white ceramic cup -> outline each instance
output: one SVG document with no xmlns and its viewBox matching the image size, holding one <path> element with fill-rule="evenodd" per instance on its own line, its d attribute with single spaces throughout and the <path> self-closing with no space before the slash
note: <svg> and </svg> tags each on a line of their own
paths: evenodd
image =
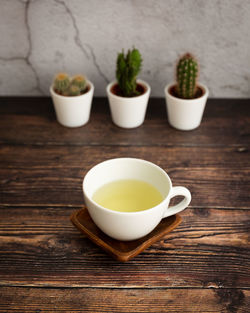
<svg viewBox="0 0 250 313">
<path fill-rule="evenodd" d="M 88 171 L 83 181 L 83 193 L 86 206 L 91 217 L 97 226 L 106 234 L 115 239 L 125 241 L 134 240 L 143 237 L 152 231 L 160 222 L 164 218 L 180 212 L 188 206 L 191 200 L 191 195 L 188 189 L 184 187 L 173 187 L 170 179 L 166 172 L 158 166 L 150 162 L 141 159 L 131 158 L 118 158 L 108 160 L 98 164 Z M 134 212 L 121 212 L 108 209 L 103 207 L 95 202 L 92 198 L 95 191 L 105 184 L 122 179 L 135 179 L 144 181 L 150 183 L 159 190 L 163 197 L 163 201 L 156 206 L 142 211 Z M 169 207 L 170 199 L 176 196 L 184 196 L 184 199 L 177 205 Z"/>
</svg>

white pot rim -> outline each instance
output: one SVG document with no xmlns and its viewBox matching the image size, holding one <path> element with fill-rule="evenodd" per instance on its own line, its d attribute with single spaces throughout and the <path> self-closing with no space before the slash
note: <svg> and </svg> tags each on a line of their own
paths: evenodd
<svg viewBox="0 0 250 313">
<path fill-rule="evenodd" d="M 75 96 L 64 96 L 59 94 L 54 91 L 53 86 L 52 84 L 50 87 L 50 91 L 51 95 L 55 96 L 59 98 L 65 99 L 65 98 L 69 99 L 74 98 L 74 99 L 76 98 L 80 99 L 78 98 L 83 98 L 87 96 L 94 88 L 94 86 L 92 82 L 88 80 L 87 79 L 87 83 L 90 87 L 88 91 L 81 95 Z"/>
<path fill-rule="evenodd" d="M 205 91 L 203 95 L 197 98 L 191 99 L 185 99 L 176 97 L 172 95 L 169 91 L 170 88 L 176 85 L 176 81 L 175 83 L 171 83 L 167 85 L 166 86 L 164 90 L 166 95 L 170 98 L 177 100 L 185 101 L 188 102 L 192 102 L 197 101 L 197 102 L 204 98 L 207 98 L 209 94 L 208 88 L 204 84 L 200 83 L 196 85 Z"/>
<path fill-rule="evenodd" d="M 111 87 L 118 82 L 115 80 L 108 84 L 106 88 L 107 93 L 108 95 L 118 99 L 124 99 L 124 101 L 130 101 L 132 99 L 144 97 L 144 96 L 149 94 L 151 90 L 150 86 L 146 81 L 139 79 L 137 79 L 136 82 L 139 83 L 140 83 L 145 86 L 147 90 L 142 94 L 138 96 L 130 97 L 124 97 L 116 95 L 115 94 L 111 92 Z"/>
</svg>

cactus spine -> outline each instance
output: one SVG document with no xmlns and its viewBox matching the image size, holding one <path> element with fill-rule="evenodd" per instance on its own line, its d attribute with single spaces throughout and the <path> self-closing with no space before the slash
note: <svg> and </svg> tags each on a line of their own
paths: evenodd
<svg viewBox="0 0 250 313">
<path fill-rule="evenodd" d="M 123 50 L 122 52 L 118 54 L 117 58 L 116 69 L 116 76 L 118 83 L 120 89 L 122 93 L 122 96 L 126 97 L 130 97 L 135 96 L 139 94 L 137 90 L 136 89 L 137 86 L 136 81 L 137 76 L 139 73 L 141 69 L 142 64 L 142 60 L 140 52 L 136 49 L 134 47 L 132 51 L 128 50 L 127 54 L 125 55 Z"/>
<path fill-rule="evenodd" d="M 190 53 L 187 53 L 181 57 L 178 62 L 176 70 L 177 82 L 176 92 L 178 96 L 179 97 L 185 99 L 191 99 L 195 98 L 197 90 L 197 83 L 199 68 L 198 63 L 195 59 Z"/>
</svg>

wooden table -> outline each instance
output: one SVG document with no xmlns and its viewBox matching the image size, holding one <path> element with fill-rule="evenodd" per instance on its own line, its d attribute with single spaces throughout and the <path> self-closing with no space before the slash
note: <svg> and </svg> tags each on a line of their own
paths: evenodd
<svg viewBox="0 0 250 313">
<path fill-rule="evenodd" d="M 0 312 L 155 312 L 250 312 L 249 243 L 250 175 L 250 162 L 249 155 L 250 113 L 249 100 L 223 100 L 209 99 L 202 124 L 197 130 L 186 132 L 177 131 L 167 124 L 164 99 L 151 99 L 145 122 L 142 127 L 132 130 L 123 130 L 112 124 L 107 101 L 103 98 L 94 99 L 90 122 L 86 126 L 75 129 L 64 128 L 56 122 L 51 100 L 47 98 L 0 98 L 0 179 L 1 183 L 0 210 Z M 69 219 L 71 213 L 83 206 L 81 183 L 86 172 L 95 164 L 107 159 L 126 156 L 141 158 L 156 163 L 168 172 L 175 185 L 183 185 L 189 188 L 192 194 L 192 203 L 181 215 L 183 221 L 176 230 L 127 263 L 120 263 L 114 260 L 73 227 Z"/>
</svg>

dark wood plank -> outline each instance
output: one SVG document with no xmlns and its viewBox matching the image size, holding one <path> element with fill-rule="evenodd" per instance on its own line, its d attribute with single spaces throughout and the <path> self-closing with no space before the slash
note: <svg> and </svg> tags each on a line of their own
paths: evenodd
<svg viewBox="0 0 250 313">
<path fill-rule="evenodd" d="M 50 98 L 1 98 L 0 115 L 0 143 L 26 144 L 45 145 L 43 144 L 64 145 L 157 145 L 171 146 L 173 145 L 190 146 L 198 145 L 209 146 L 222 146 L 231 145 L 240 146 L 249 145 L 250 125 L 250 108 L 248 99 L 209 99 L 206 108 L 204 117 L 201 126 L 196 130 L 189 132 L 177 131 L 169 126 L 167 119 L 164 99 L 151 98 L 150 100 L 145 122 L 141 127 L 131 130 L 125 130 L 117 127 L 112 123 L 106 98 L 94 98 L 93 107 L 90 121 L 86 126 L 75 129 L 71 129 L 60 126 L 56 121 L 55 116 Z"/>
<path fill-rule="evenodd" d="M 250 291 L 238 289 L 219 289 L 215 290 L 207 289 L 200 290 L 194 289 L 162 289 L 158 290 L 142 289 L 107 289 L 103 288 L 99 289 L 94 288 L 84 289 L 64 289 L 14 288 L 2 287 L 0 294 L 0 312 L 21 312 L 25 313 L 36 312 L 82 312 L 103 313 L 118 312 L 122 313 L 133 312 L 153 312 L 151 313 L 160 312 L 176 312 L 195 313 L 199 312 L 206 313 L 230 312 L 233 313 L 238 312 L 247 313 L 250 305 Z"/>
<path fill-rule="evenodd" d="M 167 171 L 175 185 L 183 185 L 190 189 L 192 196 L 191 206 L 208 207 L 235 207 L 242 208 L 249 207 L 250 199 L 249 191 L 250 187 L 250 176 L 249 151 L 233 147 L 216 148 L 198 147 L 118 147 L 78 147 L 52 146 L 21 146 L 1 145 L 0 150 L 0 182 L 1 186 L 0 204 L 25 205 L 74 205 L 78 206 L 83 204 L 82 189 L 82 180 L 87 171 L 94 165 L 104 160 L 116 157 L 127 157 L 131 156 L 148 160 L 157 164 Z"/>
<path fill-rule="evenodd" d="M 0 209 L 0 281 L 2 285 L 13 286 L 102 287 L 145 287 L 149 288 L 164 287 L 235 288 L 250 288 L 249 274 L 250 258 L 249 243 L 250 221 L 250 210 L 224 209 L 187 209 L 181 213 L 182 223 L 171 233 L 161 240 L 127 263 L 120 263 L 114 260 L 80 233 L 70 222 L 70 215 L 76 209 L 53 207 L 43 208 L 8 207 Z"/>
<path fill-rule="evenodd" d="M 242 147 L 182 147 L 142 146 L 138 147 L 134 146 L 119 147 L 107 146 L 41 146 L 4 145 L 0 145 L 0 168 L 36 167 L 53 167 L 58 169 L 63 168 L 73 168 L 77 167 L 90 168 L 94 165 L 107 159 L 122 157 L 134 157 L 148 160 L 157 164 L 167 170 L 173 168 L 222 168 L 236 168 L 243 169 L 250 166 L 250 149 Z"/>
<path fill-rule="evenodd" d="M 84 127 L 76 129 L 64 128 L 56 122 L 51 100 L 47 98 L 0 98 L 0 182 L 1 186 L 0 203 L 5 205 L 0 208 L 0 296 L 0 312 L 7 312 L 153 312 L 249 312 L 249 265 L 250 260 L 249 245 L 250 217 L 249 211 L 249 157 L 250 111 L 249 100 L 223 100 L 209 99 L 201 127 L 191 132 L 180 132 L 168 126 L 164 99 L 150 99 L 146 120 L 142 127 L 132 130 L 119 129 L 112 124 L 106 98 L 95 98 L 90 122 Z M 93 165 L 105 159 L 122 156 L 143 158 L 158 164 L 170 174 L 174 184 L 186 185 L 191 191 L 193 196 L 192 207 L 198 207 L 181 212 L 183 223 L 173 232 L 128 263 L 117 263 L 75 229 L 69 219 L 72 212 L 83 203 L 81 187 L 82 178 Z"/>
<path fill-rule="evenodd" d="M 2 186 L 0 197 L 0 204 L 23 205 L 36 205 L 40 206 L 49 205 L 58 205 L 79 206 L 84 204 L 82 192 L 82 180 L 86 172 L 86 168 L 63 168 L 59 171 L 56 169 L 40 168 L 0 169 L 0 183 Z M 216 207 L 249 208 L 250 168 L 240 170 L 236 168 L 231 169 L 203 168 L 198 169 L 194 168 L 169 168 L 168 173 L 172 179 L 174 185 L 186 186 L 190 191 L 192 195 L 192 199 L 190 207 Z"/>
</svg>

